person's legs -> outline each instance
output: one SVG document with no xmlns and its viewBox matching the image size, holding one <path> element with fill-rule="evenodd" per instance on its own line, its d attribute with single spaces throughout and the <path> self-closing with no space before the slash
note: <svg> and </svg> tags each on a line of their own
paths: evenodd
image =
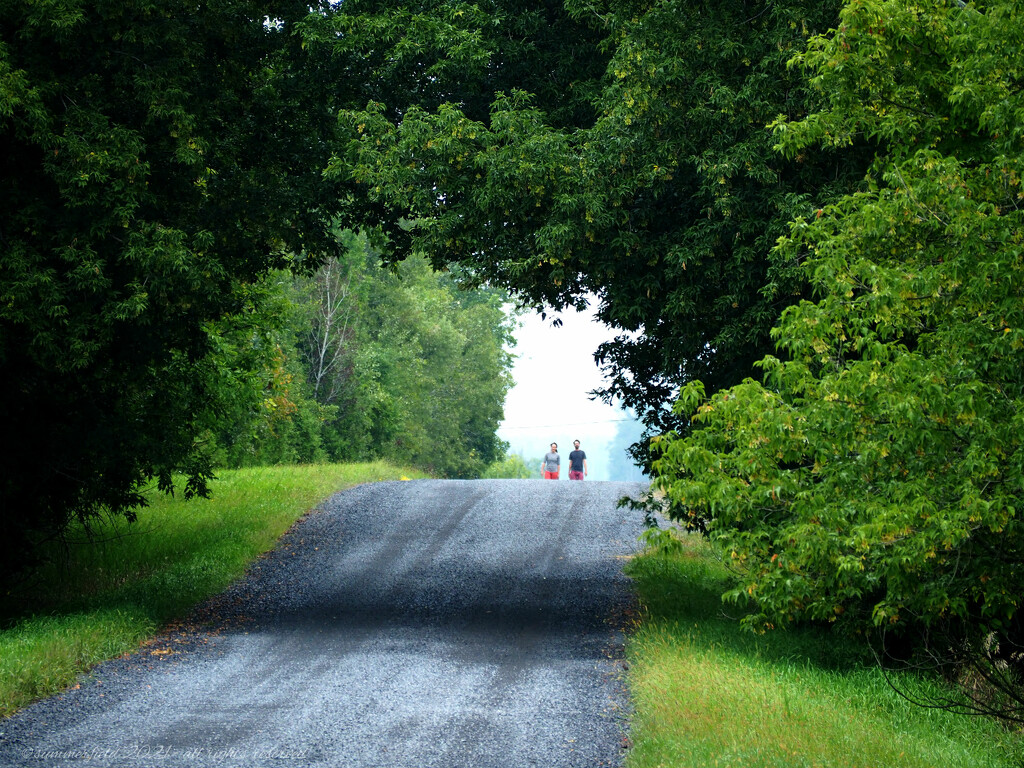
<svg viewBox="0 0 1024 768">
<path fill-rule="evenodd" d="M 582 481 L 584 478 L 584 473 L 581 471 L 577 471 L 569 470 L 569 480 L 575 480 Z"/>
<path fill-rule="evenodd" d="M 552 472 L 544 471 L 543 475 L 544 479 L 558 480 L 559 476 L 558 472 Z"/>
</svg>

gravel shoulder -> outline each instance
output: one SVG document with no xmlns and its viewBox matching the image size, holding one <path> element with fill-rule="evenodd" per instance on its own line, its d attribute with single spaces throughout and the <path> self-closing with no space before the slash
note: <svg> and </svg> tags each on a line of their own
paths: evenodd
<svg viewBox="0 0 1024 768">
<path fill-rule="evenodd" d="M 622 557 L 634 552 L 642 521 L 637 514 L 614 508 L 619 497 L 639 494 L 645 487 L 636 483 L 434 480 L 372 484 L 341 492 L 300 522 L 232 588 L 198 610 L 193 617 L 138 652 L 97 667 L 77 688 L 32 706 L 0 724 L 0 766 L 196 766 L 312 766 L 442 768 L 620 766 L 626 737 L 627 700 L 621 677 L 622 615 L 630 600 L 628 581 L 621 573 Z"/>
</svg>

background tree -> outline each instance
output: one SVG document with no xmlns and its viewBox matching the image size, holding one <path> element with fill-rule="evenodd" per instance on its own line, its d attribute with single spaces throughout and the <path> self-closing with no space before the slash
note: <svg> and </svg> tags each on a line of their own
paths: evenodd
<svg viewBox="0 0 1024 768">
<path fill-rule="evenodd" d="M 307 366 L 309 382 L 314 396 L 320 402 L 329 404 L 336 400 L 351 377 L 355 330 L 365 299 L 359 293 L 359 279 L 365 266 L 365 258 L 361 249 L 353 248 L 354 233 L 347 232 L 338 234 L 347 241 L 345 254 L 328 259 L 314 274 L 296 279 L 295 290 L 300 294 L 296 303 L 308 309 L 308 329 L 300 343 Z"/>
<path fill-rule="evenodd" d="M 434 272 L 421 258 L 411 257 L 395 268 L 386 268 L 365 237 L 339 231 L 346 250 L 311 275 L 294 277 L 282 272 L 267 281 L 264 331 L 271 354 L 262 377 L 263 396 L 240 407 L 213 432 L 219 459 L 229 466 L 324 460 L 346 461 L 382 458 L 423 468 L 439 476 L 475 477 L 504 454 L 506 446 L 496 436 L 510 379 L 512 336 L 502 294 L 493 290 L 461 291 L 448 276 Z M 328 308 L 322 303 L 326 294 L 336 297 L 343 293 L 346 298 Z M 331 357 L 339 361 L 329 370 L 322 363 Z"/>
<path fill-rule="evenodd" d="M 249 396 L 236 398 L 231 407 L 216 414 L 201 437 L 203 444 L 209 447 L 214 466 L 234 467 L 317 462 L 330 458 L 323 426 L 337 417 L 338 407 L 317 401 L 299 349 L 299 336 L 308 335 L 310 312 L 307 307 L 294 303 L 295 283 L 305 284 L 306 278 L 279 271 L 269 275 L 257 284 L 262 301 L 259 323 L 245 333 L 225 334 L 220 323 L 214 331 L 217 347 L 216 358 L 226 378 L 237 378 L 243 369 L 250 385 L 243 390 Z M 238 364 L 243 361 L 249 364 L 245 369 Z"/>
<path fill-rule="evenodd" d="M 787 309 L 774 334 L 786 359 L 764 358 L 764 384 L 749 381 L 705 400 L 699 383 L 688 387 L 678 407 L 701 426 L 689 437 L 663 440 L 657 478 L 685 520 L 704 526 L 736 567 L 738 585 L 730 596 L 756 606 L 748 621 L 761 628 L 810 618 L 881 636 L 887 651 L 898 641 L 958 679 L 985 680 L 940 703 L 1024 720 L 1024 634 L 1019 597 L 1024 551 L 1020 504 L 1024 483 L 1024 330 L 1024 216 L 1022 212 L 1024 27 L 1020 4 L 1003 0 L 963 6 L 939 1 L 861 0 L 847 4 L 837 33 L 815 39 L 800 60 L 828 106 L 800 121 L 777 126 L 784 148 L 791 156 L 816 143 L 838 148 L 865 135 L 881 148 L 865 189 L 794 223 L 790 236 L 777 249 L 782 258 L 801 259 L 820 299 Z"/>
<path fill-rule="evenodd" d="M 364 384 L 376 376 L 380 419 L 376 419 L 368 444 L 356 446 L 356 451 L 381 451 L 381 455 L 424 468 L 439 476 L 478 477 L 487 465 L 504 455 L 507 446 L 496 437 L 506 393 L 511 386 L 511 330 L 503 310 L 503 295 L 495 291 L 462 292 L 447 278 L 434 272 L 423 259 L 408 258 L 393 275 L 387 273 L 370 287 L 369 310 L 363 317 L 370 332 L 362 356 L 368 372 L 355 377 Z"/>
<path fill-rule="evenodd" d="M 482 477 L 489 479 L 540 479 L 539 470 L 531 469 L 531 465 L 519 454 L 507 454 L 504 458 L 493 462 L 484 472 Z M 538 458 L 533 464 L 538 466 L 541 462 Z"/>
</svg>

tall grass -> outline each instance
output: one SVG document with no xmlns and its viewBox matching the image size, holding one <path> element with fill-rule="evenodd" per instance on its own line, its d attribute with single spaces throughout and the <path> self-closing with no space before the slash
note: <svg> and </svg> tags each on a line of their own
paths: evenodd
<svg viewBox="0 0 1024 768">
<path fill-rule="evenodd" d="M 629 641 L 629 681 L 635 708 L 628 768 L 736 767 L 921 768 L 999 767 L 1023 764 L 1024 749 L 1019 738 L 994 722 L 913 706 L 896 693 L 859 645 L 818 629 L 780 631 L 761 636 L 745 632 L 720 599 L 727 573 L 703 539 L 683 535 L 682 546 L 648 551 L 630 562 L 627 572 L 634 578 L 643 607 L 643 617 Z M 940 683 L 914 680 L 915 690 Z"/>
<path fill-rule="evenodd" d="M 7 716 L 32 701 L 65 688 L 92 665 L 134 649 L 162 625 L 185 614 L 193 605 L 219 592 L 242 575 L 251 561 L 267 550 L 300 517 L 336 491 L 364 482 L 424 475 L 378 463 L 257 468 L 222 472 L 212 486 L 213 498 L 186 500 L 155 493 L 135 524 L 129 525 L 121 518 L 106 519 L 94 526 L 89 537 L 82 528 L 71 530 L 67 547 L 53 549 L 51 565 L 39 571 L 26 591 L 9 603 L 6 628 L 0 631 L 0 716 Z"/>
</svg>

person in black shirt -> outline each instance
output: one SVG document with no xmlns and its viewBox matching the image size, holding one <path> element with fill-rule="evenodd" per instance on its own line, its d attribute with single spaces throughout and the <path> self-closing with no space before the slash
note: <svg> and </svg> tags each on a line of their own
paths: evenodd
<svg viewBox="0 0 1024 768">
<path fill-rule="evenodd" d="M 570 480 L 584 480 L 587 473 L 587 460 L 585 452 L 580 449 L 580 442 L 578 439 L 574 441 L 574 449 L 569 455 L 569 471 L 568 475 Z"/>
</svg>

